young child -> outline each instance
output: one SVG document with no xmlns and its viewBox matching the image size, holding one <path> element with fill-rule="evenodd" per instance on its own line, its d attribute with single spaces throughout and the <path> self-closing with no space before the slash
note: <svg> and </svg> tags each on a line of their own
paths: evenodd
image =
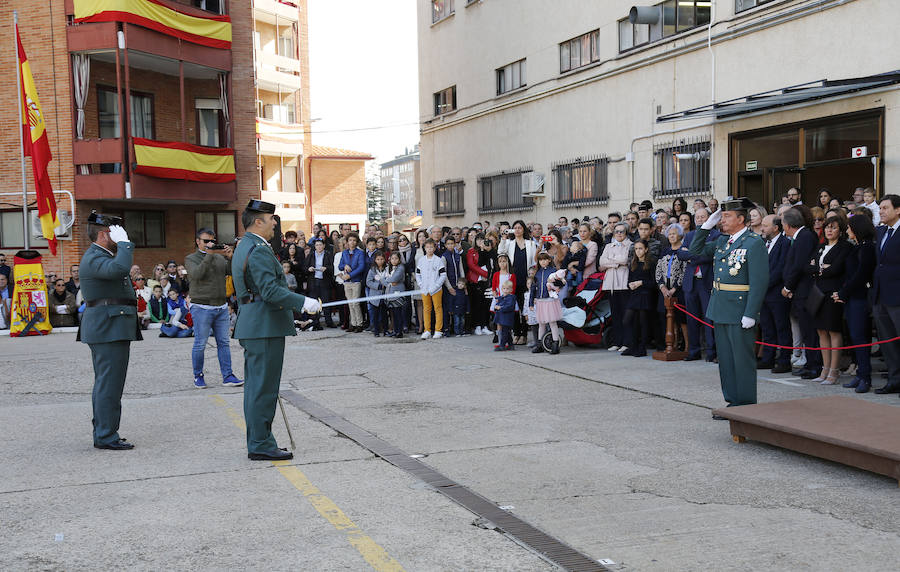
<svg viewBox="0 0 900 572">
<path fill-rule="evenodd" d="M 389 283 L 391 272 L 386 262 L 384 253 L 378 249 L 373 256 L 373 262 L 368 272 L 366 283 L 367 290 L 371 296 L 377 296 L 386 294 Z M 385 319 L 385 300 L 379 300 L 374 302 L 369 302 L 371 326 L 375 337 L 380 337 L 384 331 L 386 334 Z"/>
<path fill-rule="evenodd" d="M 649 252 L 649 248 L 646 240 L 638 240 L 634 245 L 634 256 L 629 268 L 628 283 L 629 293 L 626 305 L 625 322 L 628 335 L 628 349 L 620 354 L 638 357 L 643 357 L 647 355 L 646 349 L 650 336 L 650 319 L 652 292 L 655 285 L 655 278 L 654 274 L 656 263 Z"/>
<path fill-rule="evenodd" d="M 880 216 L 879 205 L 876 201 L 875 192 L 874 188 L 868 187 L 863 191 L 864 206 L 872 212 L 873 216 L 873 224 L 877 227 L 880 223 Z"/>
<path fill-rule="evenodd" d="M 514 283 L 510 280 L 506 280 L 501 287 L 501 295 L 494 300 L 494 321 L 497 328 L 499 339 L 499 345 L 495 346 L 495 351 L 510 351 L 514 349 L 512 342 L 512 330 L 515 319 L 516 303 L 516 298 L 514 294 Z"/>
<path fill-rule="evenodd" d="M 157 285 L 153 287 L 152 294 L 149 304 L 149 314 L 151 322 L 156 323 L 165 323 L 168 319 L 168 305 L 164 295 L 162 286 Z"/>
<path fill-rule="evenodd" d="M 467 285 L 465 278 L 460 278 L 457 282 L 454 294 L 449 296 L 448 302 L 450 315 L 452 319 L 453 334 L 457 336 L 462 336 L 466 335 L 465 329 L 465 316 L 469 309 L 469 301 L 466 290 Z"/>
<path fill-rule="evenodd" d="M 168 307 L 169 321 L 161 326 L 159 337 L 181 338 L 193 336 L 193 330 L 189 323 L 189 309 L 185 302 L 173 288 L 168 293 Z"/>
<path fill-rule="evenodd" d="M 557 280 L 556 275 L 557 269 L 551 266 L 552 258 L 548 253 L 542 252 L 537 255 L 538 267 L 531 290 L 531 299 L 535 309 L 538 323 L 538 342 L 531 353 L 541 353 L 545 351 L 541 342 L 549 324 L 553 341 L 550 354 L 558 354 L 560 340 L 557 322 L 562 318 L 562 311 L 558 296 L 551 296 L 551 292 L 556 288 L 550 282 Z"/>
<path fill-rule="evenodd" d="M 534 347 L 541 342 L 538 338 L 538 323 L 534 307 L 531 296 L 532 296 L 531 290 L 534 283 L 534 276 L 529 276 L 526 281 L 526 290 L 524 294 L 524 307 L 522 313 L 523 317 L 525 318 L 532 335 L 532 340 L 527 346 Z"/>
<path fill-rule="evenodd" d="M 405 279 L 406 271 L 399 252 L 395 251 L 390 254 L 389 263 L 389 272 L 387 294 L 391 294 L 406 291 L 405 284 Z M 405 325 L 404 314 L 404 298 L 391 298 L 387 302 L 388 311 L 390 311 L 393 331 L 388 336 L 396 338 L 403 338 L 403 326 Z"/>
<path fill-rule="evenodd" d="M 497 269 L 493 274 L 491 280 L 491 285 L 492 299 L 489 311 L 494 313 L 496 304 L 496 299 L 502 295 L 502 285 L 508 280 L 512 281 L 514 291 L 516 284 L 516 278 L 511 269 L 511 264 L 509 258 L 506 254 L 500 254 L 497 258 Z M 495 331 L 492 343 L 498 343 L 499 334 Z"/>
<path fill-rule="evenodd" d="M 282 262 L 283 273 L 284 273 L 287 283 L 288 288 L 293 292 L 297 292 L 298 286 L 297 280 L 295 276 L 291 271 L 291 263 L 286 261 L 287 262 Z"/>
<path fill-rule="evenodd" d="M 442 291 L 446 269 L 444 258 L 435 254 L 436 245 L 434 239 L 427 239 L 423 246 L 425 255 L 418 259 L 416 270 L 416 281 L 418 289 L 422 290 L 424 329 L 421 339 L 426 340 L 430 338 L 437 339 L 442 338 L 443 318 Z M 433 329 L 431 314 L 434 309 L 435 323 Z"/>
<path fill-rule="evenodd" d="M 581 241 L 574 241 L 570 248 L 570 264 L 575 261 L 576 265 L 576 271 L 574 279 L 575 283 L 578 284 L 583 280 L 583 272 L 586 264 L 587 250 L 584 246 Z"/>
</svg>

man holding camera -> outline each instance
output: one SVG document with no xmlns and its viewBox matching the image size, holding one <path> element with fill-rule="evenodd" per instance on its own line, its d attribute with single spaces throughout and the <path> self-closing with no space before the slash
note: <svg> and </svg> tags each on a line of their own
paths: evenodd
<svg viewBox="0 0 900 572">
<path fill-rule="evenodd" d="M 94 447 L 99 449 L 126 450 L 135 447 L 117 434 L 121 416 L 121 402 L 130 354 L 130 342 L 142 339 L 137 318 L 136 297 L 129 274 L 133 259 L 134 245 L 121 225 L 122 218 L 93 212 L 88 217 L 88 236 L 92 243 L 80 261 L 80 285 L 86 307 L 76 339 L 90 346 L 95 379 L 92 394 Z"/>
<path fill-rule="evenodd" d="M 233 374 L 230 351 L 230 319 L 226 294 L 226 276 L 231 274 L 231 260 L 233 252 L 230 246 L 218 244 L 213 229 L 203 228 L 198 231 L 195 238 L 197 251 L 188 255 L 185 259 L 185 265 L 191 280 L 191 310 L 194 332 L 194 342 L 192 352 L 192 360 L 195 388 L 206 388 L 203 369 L 204 363 L 204 354 L 208 338 L 212 332 L 216 340 L 218 359 L 223 380 L 223 385 L 235 387 L 243 385 L 243 381 Z"/>
</svg>

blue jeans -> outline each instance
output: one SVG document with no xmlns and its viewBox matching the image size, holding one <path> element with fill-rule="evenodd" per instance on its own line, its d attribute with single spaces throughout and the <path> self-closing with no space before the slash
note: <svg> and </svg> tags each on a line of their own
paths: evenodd
<svg viewBox="0 0 900 572">
<path fill-rule="evenodd" d="M 216 340 L 218 359 L 223 379 L 233 374 L 232 369 L 230 349 L 230 319 L 227 307 L 214 309 L 199 308 L 195 304 L 191 309 L 195 339 L 192 350 L 192 364 L 195 377 L 203 373 L 204 356 L 207 340 L 212 332 Z"/>
<path fill-rule="evenodd" d="M 458 336 L 463 334 L 464 330 L 465 314 L 452 314 L 453 333 Z"/>
<path fill-rule="evenodd" d="M 176 338 L 182 338 L 189 337 L 193 335 L 193 328 L 181 329 L 176 326 L 167 324 L 163 324 L 161 327 L 161 331 L 160 335 L 163 337 Z"/>
</svg>

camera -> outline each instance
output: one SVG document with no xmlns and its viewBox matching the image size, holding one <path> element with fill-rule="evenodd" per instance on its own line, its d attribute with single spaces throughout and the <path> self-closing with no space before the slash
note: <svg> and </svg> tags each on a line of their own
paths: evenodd
<svg viewBox="0 0 900 572">
<path fill-rule="evenodd" d="M 218 243 L 215 244 L 207 247 L 208 250 L 224 250 L 226 247 L 226 245 Z"/>
</svg>

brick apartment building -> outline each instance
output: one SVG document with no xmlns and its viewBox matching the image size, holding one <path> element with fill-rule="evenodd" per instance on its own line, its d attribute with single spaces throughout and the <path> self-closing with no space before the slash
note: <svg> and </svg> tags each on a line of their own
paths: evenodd
<svg viewBox="0 0 900 572">
<path fill-rule="evenodd" d="M 13 0 L 0 4 L 0 46 L 0 69 L 6 78 L 15 77 L 13 10 L 18 10 L 20 34 L 31 65 L 47 124 L 53 159 L 48 168 L 59 208 L 75 218 L 71 230 L 60 238 L 58 256 L 50 256 L 44 240 L 31 238 L 31 247 L 43 251 L 45 271 L 66 275 L 88 245 L 82 224 L 92 209 L 124 216 L 129 236 L 136 244 L 135 261 L 148 273 L 154 263 L 177 260 L 193 249 L 193 235 L 199 227 L 214 227 L 223 241 L 242 233 L 238 215 L 249 199 L 258 198 L 277 204 L 284 229 L 310 230 L 312 222 L 361 224 L 365 214 L 364 166 L 369 154 L 333 149 L 318 152 L 311 144 L 307 0 L 135 0 L 128 4 L 130 12 L 108 11 L 105 1 L 87 0 L 41 3 Z M 0 194 L 0 229 L 0 251 L 12 254 L 23 247 L 20 157 L 15 85 L 8 80 L 0 96 L 0 162 Z"/>
</svg>

